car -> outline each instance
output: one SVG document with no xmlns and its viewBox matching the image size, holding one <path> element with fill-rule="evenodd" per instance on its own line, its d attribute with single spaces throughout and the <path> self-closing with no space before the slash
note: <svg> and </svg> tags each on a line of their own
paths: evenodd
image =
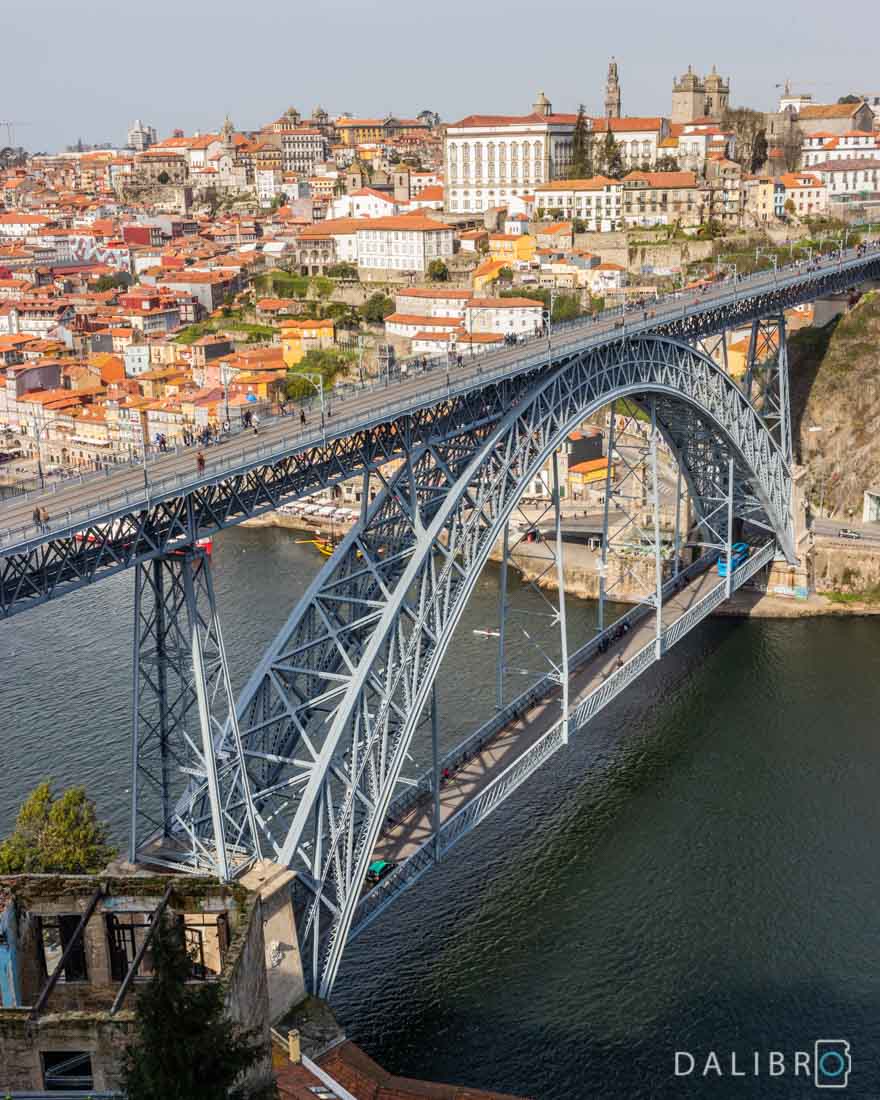
<svg viewBox="0 0 880 1100">
<path fill-rule="evenodd" d="M 843 539 L 856 540 L 861 539 L 861 532 L 853 529 L 845 528 L 841 528 L 838 533 L 838 537 Z"/>
<path fill-rule="evenodd" d="M 732 545 L 731 550 L 731 566 L 734 571 L 749 558 L 750 548 L 748 544 L 739 542 Z M 726 553 L 722 553 L 718 558 L 717 567 L 718 575 L 722 577 L 727 577 L 727 568 L 728 562 Z"/>
<path fill-rule="evenodd" d="M 373 886 L 377 884 L 385 877 L 396 867 L 396 862 L 379 859 L 373 861 L 369 866 L 366 876 L 365 881 L 368 885 Z"/>
</svg>

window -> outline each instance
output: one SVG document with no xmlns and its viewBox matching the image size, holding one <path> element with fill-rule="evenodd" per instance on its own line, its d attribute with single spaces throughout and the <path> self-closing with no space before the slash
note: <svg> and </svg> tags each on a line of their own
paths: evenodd
<svg viewBox="0 0 880 1100">
<path fill-rule="evenodd" d="M 43 1086 L 46 1091 L 70 1092 L 91 1090 L 94 1086 L 94 1081 L 90 1055 L 86 1052 L 62 1051 L 64 1052 L 43 1052 L 41 1056 L 43 1077 Z"/>
<path fill-rule="evenodd" d="M 39 947 L 41 952 L 43 969 L 46 977 L 53 973 L 64 952 L 73 938 L 80 921 L 80 915 L 68 915 L 46 916 L 38 917 L 40 930 Z M 88 979 L 83 939 L 81 935 L 72 950 L 59 976 L 59 981 L 74 982 Z"/>
<path fill-rule="evenodd" d="M 110 957 L 111 975 L 114 981 L 122 982 L 149 930 L 151 914 L 146 912 L 106 914 L 108 946 Z M 137 977 L 147 977 L 153 973 L 151 953 L 148 949 L 140 963 Z"/>
</svg>

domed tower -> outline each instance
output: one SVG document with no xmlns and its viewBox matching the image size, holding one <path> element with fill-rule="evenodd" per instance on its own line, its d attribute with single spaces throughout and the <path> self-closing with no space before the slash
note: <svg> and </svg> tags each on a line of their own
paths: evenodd
<svg viewBox="0 0 880 1100">
<path fill-rule="evenodd" d="M 673 85 L 671 121 L 675 123 L 685 123 L 703 115 L 705 111 L 705 86 L 689 65 L 687 72 L 679 78 L 674 78 Z"/>
<path fill-rule="evenodd" d="M 717 121 L 721 120 L 729 102 L 729 81 L 725 82 L 716 71 L 716 67 L 713 65 L 712 71 L 705 81 L 706 114 Z"/>
<path fill-rule="evenodd" d="M 612 57 L 608 70 L 608 74 L 606 82 L 605 107 L 605 118 L 621 118 L 621 93 L 619 81 L 618 68 L 615 58 Z"/>
<path fill-rule="evenodd" d="M 532 113 L 545 117 L 552 114 L 552 105 L 542 90 L 538 95 L 532 107 Z"/>
</svg>

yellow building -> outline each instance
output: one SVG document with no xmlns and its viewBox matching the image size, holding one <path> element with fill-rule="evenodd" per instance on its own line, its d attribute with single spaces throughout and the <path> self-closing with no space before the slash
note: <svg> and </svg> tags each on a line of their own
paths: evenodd
<svg viewBox="0 0 880 1100">
<path fill-rule="evenodd" d="M 334 324 L 332 318 L 322 320 L 286 321 L 281 325 L 281 340 L 284 362 L 289 367 L 293 367 L 302 361 L 307 351 L 325 349 L 333 347 L 335 342 Z"/>
<path fill-rule="evenodd" d="M 512 264 L 517 261 L 529 262 L 534 258 L 536 247 L 536 239 L 528 234 L 512 234 L 496 233 L 488 235 L 489 257 L 494 260 L 500 260 L 507 264 Z"/>
<path fill-rule="evenodd" d="M 507 261 L 494 259 L 485 259 L 474 271 L 472 277 L 473 286 L 475 293 L 479 293 L 497 279 L 500 272 L 504 267 L 509 265 Z"/>
</svg>

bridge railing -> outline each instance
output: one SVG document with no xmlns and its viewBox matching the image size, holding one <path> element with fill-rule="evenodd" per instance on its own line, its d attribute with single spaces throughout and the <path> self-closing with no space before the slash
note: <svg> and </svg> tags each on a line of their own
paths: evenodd
<svg viewBox="0 0 880 1100">
<path fill-rule="evenodd" d="M 519 757 L 508 765 L 470 801 L 450 816 L 441 826 L 436 839 L 436 846 L 441 857 L 483 820 L 565 743 L 563 724 L 559 720 Z M 349 939 L 361 933 L 399 894 L 417 881 L 435 862 L 435 838 L 432 834 L 359 902 Z M 612 673 L 569 713 L 569 731 L 573 733 L 609 703 L 658 659 L 656 641 L 654 637 L 621 667 Z M 726 598 L 726 579 L 720 577 L 718 583 L 662 633 L 661 651 L 665 652 Z M 458 767 L 475 753 L 510 708 L 521 706 L 536 692 L 535 701 L 554 685 L 550 677 L 545 677 L 448 754 L 440 765 L 459 759 Z M 612 636 L 627 622 L 633 624 L 653 610 L 645 604 L 633 608 L 610 627 L 573 654 L 571 659 L 572 671 L 594 653 L 603 637 Z M 771 540 L 732 574 L 732 590 L 741 587 L 748 579 L 773 560 L 777 545 Z M 709 551 L 664 585 L 664 596 L 672 595 L 718 560 L 718 551 Z M 428 771 L 417 784 L 391 805 L 403 813 L 432 790 L 433 771 Z"/>
<path fill-rule="evenodd" d="M 263 460 L 270 461 L 317 445 L 326 440 L 350 434 L 353 428 L 363 429 L 438 402 L 446 396 L 468 392 L 476 387 L 535 368 L 548 360 L 562 358 L 588 350 L 615 335 L 637 335 L 711 308 L 721 308 L 767 289 L 783 289 L 797 285 L 806 275 L 803 263 L 720 283 L 703 294 L 685 290 L 651 304 L 652 309 L 617 307 L 598 316 L 555 325 L 552 345 L 546 336 L 534 336 L 522 349 L 499 349 L 468 359 L 468 369 L 449 372 L 449 384 L 418 389 L 418 394 L 407 399 L 385 402 L 350 418 L 326 424 L 326 432 L 295 433 L 254 448 L 236 448 L 234 452 L 212 461 L 204 476 L 192 478 L 176 472 L 151 482 L 149 492 L 139 489 L 105 497 L 84 509 L 66 513 L 64 522 L 49 525 L 49 535 L 69 535 L 81 529 L 90 520 L 110 519 L 122 508 L 153 503 L 173 493 L 191 491 L 217 481 L 219 476 L 249 469 Z M 28 550 L 47 538 L 32 525 L 27 524 L 0 533 L 0 546 Z M 811 270 L 821 275 L 858 268 L 865 258 L 852 250 L 845 254 L 815 262 Z M 577 340 L 558 341 L 560 330 L 565 337 L 578 332 Z M 366 388 L 389 389 L 388 379 Z M 880 249 L 880 244 L 868 247 L 872 254 Z M 29 531 L 37 536 L 27 541 Z"/>
<path fill-rule="evenodd" d="M 451 750 L 439 762 L 440 775 L 448 770 L 452 774 L 481 751 L 483 745 L 513 721 L 558 688 L 558 680 L 554 674 L 546 674 L 508 703 Z M 641 602 L 633 606 L 606 629 L 598 633 L 569 656 L 569 673 L 575 673 L 599 650 L 604 642 L 611 642 L 633 627 L 646 616 L 653 613 L 653 605 Z M 396 823 L 433 790 L 433 767 L 425 772 L 390 804 L 387 815 Z M 690 581 L 711 566 L 717 557 L 717 551 L 708 551 L 663 584 L 663 599 L 667 599 Z"/>
</svg>

